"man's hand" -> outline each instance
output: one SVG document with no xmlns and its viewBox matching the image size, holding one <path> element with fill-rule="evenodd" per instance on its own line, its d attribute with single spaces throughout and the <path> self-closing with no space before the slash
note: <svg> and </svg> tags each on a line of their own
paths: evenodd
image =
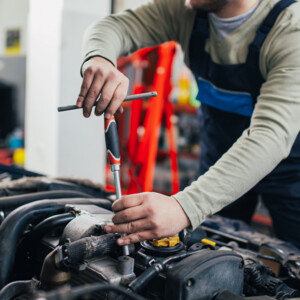
<svg viewBox="0 0 300 300">
<path fill-rule="evenodd" d="M 101 92 L 100 98 L 95 108 L 95 115 L 100 116 L 105 110 L 105 118 L 109 119 L 117 110 L 121 113 L 123 110 L 121 106 L 122 102 L 127 95 L 129 81 L 127 77 L 125 76 L 115 68 L 111 62 L 104 58 L 100 57 L 94 57 L 85 62 L 82 68 L 83 79 L 80 92 L 76 103 L 77 107 L 83 107 L 83 113 L 85 117 L 89 117 L 93 106 Z"/>
<path fill-rule="evenodd" d="M 189 220 L 179 203 L 174 198 L 155 193 L 143 193 L 124 196 L 115 202 L 112 207 L 115 214 L 112 220 L 115 225 L 109 225 L 105 227 L 106 233 L 130 233 L 126 236 L 118 239 L 118 244 L 121 245 L 136 243 L 141 241 L 155 239 L 172 236 L 190 225 L 190 221 Z"/>
</svg>

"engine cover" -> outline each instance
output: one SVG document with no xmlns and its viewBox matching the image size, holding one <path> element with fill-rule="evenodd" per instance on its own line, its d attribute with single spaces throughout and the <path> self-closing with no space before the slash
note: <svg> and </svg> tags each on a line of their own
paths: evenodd
<svg viewBox="0 0 300 300">
<path fill-rule="evenodd" d="M 166 275 L 165 299 L 181 300 L 179 299 L 192 300 L 200 299 L 203 300 L 210 299 L 221 291 L 226 289 L 231 291 L 238 295 L 242 295 L 243 287 L 243 278 L 244 266 L 242 257 L 232 252 L 226 251 L 221 251 L 203 250 L 201 253 L 195 254 L 182 260 L 169 269 Z"/>
</svg>

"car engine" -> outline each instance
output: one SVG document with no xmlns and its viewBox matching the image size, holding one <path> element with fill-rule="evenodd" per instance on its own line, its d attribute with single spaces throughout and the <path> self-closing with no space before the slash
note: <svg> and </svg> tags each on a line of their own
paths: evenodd
<svg viewBox="0 0 300 300">
<path fill-rule="evenodd" d="M 266 295 L 278 299 L 290 299 L 300 295 L 300 250 L 291 244 L 254 231 L 241 221 L 215 216 L 209 218 L 193 232 L 183 231 L 176 236 L 158 240 L 146 241 L 130 246 L 130 255 L 122 255 L 122 248 L 117 245 L 118 234 L 105 234 L 104 225 L 111 223 L 112 213 L 111 206 L 115 196 L 107 192 L 102 188 L 84 180 L 66 179 L 52 179 L 42 176 L 38 176 L 0 182 L 0 215 L 1 219 L 0 234 L 0 300 L 51 299 L 159 299 L 165 300 L 230 299 L 232 294 L 237 300 L 245 297 Z"/>
</svg>

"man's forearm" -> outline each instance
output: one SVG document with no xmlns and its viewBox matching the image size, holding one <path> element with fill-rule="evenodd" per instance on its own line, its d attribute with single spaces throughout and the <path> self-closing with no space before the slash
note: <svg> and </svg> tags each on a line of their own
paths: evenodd
<svg viewBox="0 0 300 300">
<path fill-rule="evenodd" d="M 247 136 L 247 130 L 243 135 L 221 159 L 202 176 L 183 191 L 173 196 L 181 205 L 188 216 L 194 229 L 200 225 L 206 217 L 211 215 L 217 212 L 243 195 L 274 169 L 277 164 L 282 160 L 285 155 L 278 148 L 278 144 L 267 138 L 263 133 L 258 137 L 254 136 Z M 277 149 L 274 154 L 270 158 L 270 153 L 275 151 L 273 149 Z"/>
</svg>

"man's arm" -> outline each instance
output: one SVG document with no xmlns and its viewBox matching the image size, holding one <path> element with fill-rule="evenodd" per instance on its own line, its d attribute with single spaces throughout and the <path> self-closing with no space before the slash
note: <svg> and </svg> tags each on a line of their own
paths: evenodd
<svg viewBox="0 0 300 300">
<path fill-rule="evenodd" d="M 280 25 L 272 29 L 262 49 L 260 58 L 262 70 L 265 76 L 266 80 L 261 89 L 261 93 L 257 100 L 250 126 L 237 141 L 206 174 L 193 183 L 183 191 L 174 196 L 188 213 L 193 229 L 197 227 L 206 217 L 217 212 L 246 193 L 268 174 L 285 158 L 289 155 L 292 146 L 300 130 L 300 18 L 300 4 L 290 9 L 296 11 L 296 20 L 291 17 L 290 10 L 286 12 Z"/>
<path fill-rule="evenodd" d="M 116 64 L 116 60 L 119 56 L 126 55 L 141 48 L 153 46 L 169 41 L 182 41 L 189 38 L 188 34 L 191 30 L 193 20 L 190 16 L 192 12 L 187 10 L 184 6 L 184 0 L 155 0 L 151 3 L 143 6 L 134 11 L 128 10 L 120 14 L 109 16 L 89 27 L 85 35 L 83 46 L 84 60 L 81 72 L 83 77 L 81 89 L 76 103 L 78 107 L 83 107 L 83 112 L 85 117 L 89 117 L 94 103 L 101 91 L 101 96 L 95 110 L 95 114 L 100 115 L 105 111 L 105 117 L 109 118 L 120 106 L 127 93 L 128 85 L 128 81 L 126 77 L 115 68 Z"/>
<path fill-rule="evenodd" d="M 235 143 L 218 161 L 208 172 L 199 178 L 183 191 L 173 196 L 181 205 L 183 211 L 177 210 L 178 220 L 167 216 L 174 204 L 170 201 L 166 201 L 163 213 L 160 209 L 160 205 L 155 200 L 158 196 L 154 193 L 147 193 L 148 203 L 153 203 L 150 210 L 144 202 L 137 204 L 147 217 L 135 218 L 126 204 L 126 197 L 116 202 L 113 207 L 116 211 L 117 220 L 120 206 L 124 208 L 126 213 L 121 222 L 117 221 L 116 225 L 109 227 L 114 232 L 126 232 L 131 234 L 124 238 L 123 243 L 137 242 L 148 237 L 157 238 L 173 234 L 172 227 L 182 230 L 185 223 L 184 219 L 186 215 L 193 229 L 203 222 L 206 217 L 218 211 L 241 196 L 249 190 L 274 169 L 281 160 L 288 156 L 295 139 L 300 129 L 300 29 L 300 22 L 292 19 L 288 16 L 283 25 L 275 28 L 262 49 L 261 58 L 266 76 L 266 81 L 263 85 L 252 117 L 250 126 Z M 163 221 L 167 220 L 169 231 L 157 224 L 149 224 L 148 220 L 153 219 L 157 220 L 158 215 Z M 144 232 L 144 228 L 147 228 L 148 233 L 147 237 L 140 232 Z M 131 227 L 131 223 L 139 221 L 138 226 Z"/>
</svg>

